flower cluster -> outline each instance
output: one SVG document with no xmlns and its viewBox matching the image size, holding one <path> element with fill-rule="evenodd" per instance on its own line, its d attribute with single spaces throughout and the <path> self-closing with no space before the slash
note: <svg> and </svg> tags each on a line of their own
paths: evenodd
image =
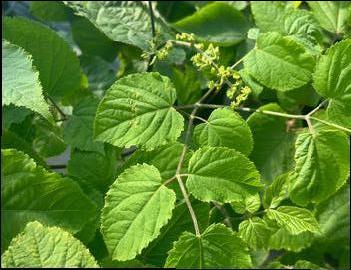
<svg viewBox="0 0 351 270">
<path fill-rule="evenodd" d="M 240 94 L 236 97 L 234 101 L 231 102 L 230 106 L 233 110 L 234 109 L 240 105 L 243 102 L 247 99 L 252 90 L 251 89 L 249 86 L 245 86 L 240 89 Z"/>
<path fill-rule="evenodd" d="M 194 34 L 190 33 L 192 34 L 186 33 L 177 33 L 176 36 L 176 40 L 182 41 L 191 42 L 191 43 L 195 41 L 195 37 Z"/>
<path fill-rule="evenodd" d="M 166 59 L 170 51 L 173 47 L 173 43 L 171 41 L 167 41 L 165 45 L 159 50 L 156 53 L 156 55 L 157 59 L 162 60 Z"/>
</svg>

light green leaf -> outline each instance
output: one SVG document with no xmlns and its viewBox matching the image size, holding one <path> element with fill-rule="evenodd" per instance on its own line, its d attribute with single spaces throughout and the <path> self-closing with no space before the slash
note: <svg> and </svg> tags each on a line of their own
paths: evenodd
<svg viewBox="0 0 351 270">
<path fill-rule="evenodd" d="M 233 231 L 221 224 L 212 224 L 198 237 L 190 232 L 184 232 L 179 239 L 174 245 L 173 249 L 169 251 L 169 255 L 165 264 L 164 268 L 196 268 L 200 269 L 207 268 L 247 268 L 251 267 L 251 260 L 248 249 L 245 244 Z"/>
<path fill-rule="evenodd" d="M 268 226 L 264 220 L 258 217 L 252 217 L 240 223 L 238 232 L 240 237 L 252 248 L 256 250 L 257 249 L 266 249 L 268 244 L 268 240 L 269 240 L 271 234 L 271 230 Z"/>
<path fill-rule="evenodd" d="M 82 243 L 67 232 L 58 227 L 45 227 L 40 222 L 35 221 L 27 224 L 23 231 L 13 239 L 7 251 L 1 256 L 1 267 L 8 268 L 25 268 L 29 267 L 34 268 L 53 268 L 60 267 L 64 268 L 79 267 L 93 267 L 97 269 L 98 265 L 94 258 L 89 251 Z"/>
<path fill-rule="evenodd" d="M 106 147 L 105 153 L 103 154 L 99 152 L 88 152 L 77 150 L 73 150 L 71 154 L 67 169 L 69 175 L 79 178 L 88 182 L 95 188 L 105 193 L 109 185 L 115 180 L 115 176 L 117 161 L 116 154 L 114 150 Z"/>
<path fill-rule="evenodd" d="M 346 39 L 339 42 L 330 47 L 323 56 L 320 57 L 316 65 L 316 69 L 313 75 L 313 85 L 319 94 L 326 98 L 339 98 L 347 94 L 351 94 L 351 39 Z"/>
<path fill-rule="evenodd" d="M 303 260 L 299 260 L 294 264 L 294 268 L 297 269 L 302 269 L 319 270 L 326 270 L 330 268 L 328 267 L 329 268 L 320 267 L 320 266 L 310 262 L 310 261 Z"/>
<path fill-rule="evenodd" d="M 64 141 L 72 147 L 87 151 L 96 151 L 104 154 L 104 146 L 102 142 L 95 142 L 93 139 L 93 131 L 94 119 L 97 109 L 99 103 L 99 99 L 95 97 L 86 97 L 79 102 L 73 109 L 73 114 L 71 115 L 66 123 L 64 130 Z"/>
<path fill-rule="evenodd" d="M 129 147 L 135 145 L 147 150 L 151 150 L 159 146 L 176 141 L 183 129 L 183 118 L 172 106 L 176 99 L 176 92 L 171 82 L 168 78 L 154 72 L 152 73 L 141 73 L 129 75 L 118 80 L 107 92 L 105 96 L 99 105 L 95 120 L 95 137 L 97 140 L 107 142 L 120 147 Z"/>
<path fill-rule="evenodd" d="M 253 93 L 257 98 L 261 92 L 262 92 L 264 87 L 260 84 L 251 76 L 250 75 L 247 70 L 243 68 L 244 69 L 239 70 L 239 73 L 241 77 L 245 84 L 246 84 L 252 89 Z"/>
<path fill-rule="evenodd" d="M 160 229 L 165 225 L 172 216 L 172 212 L 176 198 L 174 192 L 163 185 L 160 173 L 154 166 L 144 164 L 130 167 L 122 173 L 112 185 L 107 193 L 105 200 L 105 205 L 102 212 L 102 231 L 106 245 L 113 259 L 123 261 L 132 259 L 141 252 L 142 249 L 148 246 L 148 244 L 160 234 Z"/>
<path fill-rule="evenodd" d="M 324 97 L 330 99 L 327 111 L 329 118 L 337 123 L 349 128 L 351 128 L 351 114 L 350 110 L 351 104 L 351 39 L 346 39 L 335 44 L 326 51 L 325 55 L 320 57 L 316 65 L 316 69 L 313 75 L 313 85 L 319 94 Z"/>
<path fill-rule="evenodd" d="M 136 46 L 144 50 L 150 49 L 152 38 L 151 23 L 149 15 L 141 3 L 129 1 L 115 1 L 111 2 L 107 1 L 64 1 L 64 3 L 73 9 L 76 14 L 87 18 L 103 33 L 112 40 Z M 165 29 L 161 27 L 158 18 L 156 18 L 155 23 L 157 32 L 164 34 L 165 33 Z"/>
<path fill-rule="evenodd" d="M 279 250 L 283 249 L 289 251 L 298 252 L 305 248 L 309 247 L 312 243 L 314 237 L 312 233 L 308 231 L 302 232 L 298 234 L 292 234 L 287 230 L 283 228 L 279 228 L 278 230 L 271 235 L 268 245 L 270 249 Z"/>
<path fill-rule="evenodd" d="M 273 31 L 277 32 L 281 32 L 281 24 L 284 20 L 285 10 L 285 3 L 278 1 L 253 1 L 250 5 L 251 9 L 255 22 L 256 26 L 258 26 L 262 32 L 269 32 Z"/>
<path fill-rule="evenodd" d="M 2 98 L 2 105 L 8 105 L 12 104 L 16 106 L 23 106 L 31 110 L 40 114 L 44 117 L 50 119 L 52 118 L 48 104 L 45 102 L 40 81 L 39 80 L 39 75 L 32 63 L 32 56 L 29 54 L 20 47 L 3 40 L 2 43 Z"/>
<path fill-rule="evenodd" d="M 319 232 L 319 227 L 318 223 L 313 215 L 310 211 L 306 209 L 293 206 L 281 206 L 276 209 L 267 209 L 266 212 L 268 218 L 277 222 L 281 226 L 291 233 L 295 235 L 301 233 L 305 231 L 315 232 Z"/>
<path fill-rule="evenodd" d="M 349 139 L 342 131 L 328 130 L 325 131 L 321 130 L 315 134 L 305 133 L 300 134 L 296 141 L 296 149 L 295 158 L 296 166 L 290 177 L 290 198 L 297 204 L 304 206 L 311 202 L 320 202 L 325 200 L 339 189 L 345 182 L 349 176 L 350 153 L 349 152 Z"/>
<path fill-rule="evenodd" d="M 260 209 L 261 203 L 260 195 L 257 192 L 255 195 L 251 195 L 240 201 L 235 202 L 231 202 L 231 205 L 235 212 L 240 214 L 244 214 L 247 211 L 251 213 L 254 213 Z"/>
<path fill-rule="evenodd" d="M 347 184 L 336 193 L 327 200 L 317 205 L 316 210 L 316 217 L 320 225 L 321 229 L 321 235 L 317 237 L 321 240 L 328 242 L 336 242 L 339 246 L 343 243 L 348 244 L 350 240 L 350 188 L 348 184 Z"/>
<path fill-rule="evenodd" d="M 291 169 L 293 163 L 292 161 L 294 153 L 294 133 L 288 130 L 288 123 L 286 118 L 269 115 L 260 112 L 256 112 L 249 116 L 247 121 L 253 135 L 254 143 L 254 147 L 252 152 L 250 158 L 255 164 L 259 170 L 264 181 L 270 183 L 279 175 Z M 258 110 L 265 111 L 263 110 L 285 113 L 276 103 L 270 103 L 258 108 Z"/>
<path fill-rule="evenodd" d="M 309 5 L 312 11 L 314 16 L 319 22 L 322 27 L 326 30 L 337 34 L 344 33 L 347 29 L 347 23 L 351 15 L 351 10 L 349 1 L 308 1 L 308 5 Z"/>
<path fill-rule="evenodd" d="M 298 43 L 293 39 L 289 37 L 286 37 L 274 32 L 261 34 L 257 40 L 255 48 L 248 53 L 244 59 L 244 65 L 251 76 L 267 87 L 281 91 L 285 91 L 303 86 L 310 81 L 315 62 L 314 58 L 307 52 L 303 46 Z"/>
<path fill-rule="evenodd" d="M 180 202 L 175 208 L 172 213 L 172 217 L 165 227 L 163 227 L 159 236 L 155 240 L 150 243 L 146 249 L 142 252 L 141 256 L 144 261 L 151 264 L 156 266 L 163 267 L 167 257 L 167 252 L 172 249 L 173 242 L 177 241 L 181 234 L 186 231 L 193 233 L 195 233 L 194 229 L 194 225 L 185 202 Z M 198 223 L 201 231 L 205 229 L 208 225 L 209 217 L 209 204 L 194 200 L 192 200 L 191 203 L 197 218 Z"/>
<path fill-rule="evenodd" d="M 190 160 L 188 169 L 189 175 L 188 179 L 186 183 L 189 192 L 193 194 L 195 198 L 206 202 L 215 201 L 222 203 L 235 201 L 239 201 L 248 196 L 254 194 L 261 189 L 262 185 L 260 181 L 260 176 L 254 165 L 247 157 L 235 150 L 222 147 L 203 147 L 196 151 Z"/>
<path fill-rule="evenodd" d="M 39 72 L 39 77 L 44 90 L 48 94 L 54 98 L 60 98 L 72 91 L 76 90 L 79 86 L 81 76 L 78 58 L 63 38 L 62 38 L 54 31 L 39 23 L 21 17 L 12 18 L 6 17 L 3 22 L 4 38 L 12 43 L 22 47 L 33 56 L 33 63 L 37 68 Z"/>
<path fill-rule="evenodd" d="M 200 124 L 195 127 L 194 134 L 196 140 L 198 145 L 203 146 L 222 146 L 234 149 L 239 151 L 245 155 L 249 155 L 253 147 L 253 142 L 252 135 L 250 129 L 247 124 L 239 114 L 227 108 L 220 108 L 213 111 L 209 117 L 207 122 Z"/>
<path fill-rule="evenodd" d="M 230 46 L 238 43 L 244 39 L 248 28 L 248 26 L 244 16 L 233 6 L 224 3 L 214 2 L 205 6 L 193 14 L 173 24 L 176 29 L 181 32 L 187 32 L 194 33 L 197 38 L 202 41 L 212 42 L 221 46 Z"/>
<path fill-rule="evenodd" d="M 263 204 L 265 208 L 274 208 L 278 207 L 281 202 L 289 197 L 289 173 L 285 173 L 276 177 L 272 183 L 267 187 L 264 193 L 263 200 Z"/>
<path fill-rule="evenodd" d="M 77 233 L 90 219 L 95 217 L 96 206 L 82 191 L 77 184 L 67 177 L 63 177 L 59 174 L 46 171 L 43 167 L 39 166 L 27 155 L 14 149 L 2 150 L 1 204 L 1 242 L 2 248 L 5 248 L 13 237 L 22 231 L 27 222 L 36 220 L 46 225 L 54 225 L 59 226 L 72 233 Z"/>
</svg>

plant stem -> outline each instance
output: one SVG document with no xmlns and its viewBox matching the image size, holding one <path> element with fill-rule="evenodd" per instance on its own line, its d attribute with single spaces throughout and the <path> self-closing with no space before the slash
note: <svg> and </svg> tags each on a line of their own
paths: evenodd
<svg viewBox="0 0 351 270">
<path fill-rule="evenodd" d="M 347 132 L 350 133 L 351 133 L 351 129 L 349 129 L 345 127 L 329 122 L 315 117 L 308 117 L 311 119 L 325 124 L 336 128 Z"/>
<path fill-rule="evenodd" d="M 225 218 L 224 221 L 227 225 L 228 227 L 232 228 L 232 224 L 230 220 L 230 217 L 228 213 L 225 208 L 216 202 L 213 202 L 214 206 L 220 211 Z"/>
<path fill-rule="evenodd" d="M 156 35 L 155 26 L 154 15 L 151 1 L 148 1 L 148 5 L 150 14 L 151 26 L 152 35 L 153 39 L 154 39 Z"/>
<path fill-rule="evenodd" d="M 63 121 L 67 120 L 67 118 L 65 114 L 59 107 L 55 102 L 50 96 L 47 96 L 47 99 L 50 100 L 50 101 L 52 104 L 62 117 L 63 118 L 59 120 Z"/>
<path fill-rule="evenodd" d="M 63 169 L 67 168 L 67 165 L 65 164 L 56 164 L 52 165 L 49 165 L 49 168 L 52 169 Z"/>
</svg>

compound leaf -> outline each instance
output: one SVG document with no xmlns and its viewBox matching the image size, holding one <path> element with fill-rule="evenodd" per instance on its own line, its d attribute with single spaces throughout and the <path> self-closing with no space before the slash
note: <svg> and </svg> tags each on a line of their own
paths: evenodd
<svg viewBox="0 0 351 270">
<path fill-rule="evenodd" d="M 125 147 L 129 147 L 135 145 L 147 150 L 151 150 L 162 145 L 173 142 L 178 138 L 183 128 L 183 118 L 172 106 L 176 99 L 176 91 L 169 79 L 155 72 L 150 73 L 141 73 L 129 75 L 118 80 L 107 92 L 100 104 L 97 111 L 95 122 L 95 138 L 100 141 L 108 142 L 116 146 Z"/>
<path fill-rule="evenodd" d="M 174 245 L 173 249 L 169 251 L 169 255 L 165 264 L 165 268 L 196 268 L 200 269 L 205 268 L 247 268 L 251 267 L 251 260 L 248 249 L 245 244 L 233 231 L 221 224 L 211 224 L 199 237 L 193 234 L 185 231 Z"/>
<path fill-rule="evenodd" d="M 267 87 L 281 91 L 285 91 L 300 87 L 308 83 L 311 78 L 315 63 L 314 58 L 307 52 L 303 46 L 296 42 L 293 38 L 284 36 L 275 32 L 269 32 L 260 35 L 257 40 L 256 47 L 248 53 L 244 60 L 244 65 L 247 70 L 254 78 Z"/>
<path fill-rule="evenodd" d="M 124 261 L 135 258 L 141 251 L 145 247 L 160 234 L 160 230 L 168 221 L 172 217 L 172 212 L 176 198 L 174 192 L 163 185 L 159 171 L 153 166 L 145 164 L 141 165 L 139 164 L 129 168 L 122 173 L 112 185 L 107 193 L 105 201 L 105 205 L 102 211 L 102 232 L 107 248 L 113 259 Z"/>
<path fill-rule="evenodd" d="M 194 135 L 197 142 L 200 146 L 222 146 L 238 150 L 245 155 L 249 155 L 253 147 L 253 141 L 251 132 L 246 122 L 242 119 L 240 115 L 233 111 L 227 108 L 220 108 L 213 111 L 208 119 L 207 123 L 203 123 L 196 126 L 194 131 Z"/>
<path fill-rule="evenodd" d="M 12 18 L 6 17 L 4 21 L 4 38 L 12 43 L 22 47 L 33 56 L 33 63 L 39 71 L 39 77 L 44 90 L 47 93 L 54 98 L 60 98 L 79 87 L 81 75 L 78 58 L 63 38 L 60 37 L 56 32 L 37 22 L 20 17 Z"/>
<path fill-rule="evenodd" d="M 297 204 L 304 206 L 311 202 L 320 202 L 325 200 L 339 189 L 345 182 L 349 175 L 349 166 L 350 162 L 349 151 L 349 141 L 347 135 L 340 131 L 321 130 L 315 134 L 305 133 L 299 134 L 296 143 L 296 151 L 295 156 L 296 166 L 290 177 L 290 198 Z"/>
<path fill-rule="evenodd" d="M 82 191 L 77 184 L 70 179 L 65 177 L 61 177 L 59 174 L 46 171 L 43 167 L 39 166 L 27 155 L 14 149 L 2 150 L 1 203 L 1 240 L 2 248 L 5 248 L 13 237 L 22 231 L 27 222 L 36 220 L 46 225 L 57 225 L 72 233 L 78 233 L 90 219 L 95 216 L 96 206 Z"/>
<path fill-rule="evenodd" d="M 89 251 L 82 243 L 67 232 L 58 227 L 45 227 L 40 223 L 36 221 L 27 224 L 23 231 L 13 239 L 7 251 L 1 256 L 1 266 L 7 268 L 19 268 L 17 267 L 24 268 L 30 267 L 37 268 L 53 268 L 60 267 L 64 268 L 79 267 L 93 267 L 97 269 L 98 265 L 94 258 Z"/>
<path fill-rule="evenodd" d="M 268 218 L 277 222 L 280 226 L 284 228 L 292 234 L 296 235 L 305 231 L 315 232 L 319 232 L 319 227 L 318 223 L 313 215 L 309 210 L 302 208 L 291 206 L 282 206 L 276 209 L 268 209 L 266 213 Z"/>
<path fill-rule="evenodd" d="M 29 54 L 20 47 L 3 40 L 2 43 L 2 90 L 3 88 L 2 97 L 2 105 L 8 105 L 13 104 L 16 106 L 23 106 L 31 110 L 40 114 L 46 118 L 51 119 L 52 117 L 49 111 L 49 106 L 45 101 L 43 96 L 41 84 L 39 80 L 39 74 L 32 65 L 32 59 L 30 54 Z"/>
<path fill-rule="evenodd" d="M 189 191 L 191 193 L 198 199 L 206 202 L 211 201 L 216 201 L 222 203 L 236 201 L 240 201 L 247 196 L 255 194 L 262 187 L 262 183 L 260 181 L 260 176 L 254 165 L 247 157 L 235 150 L 223 147 L 203 147 L 196 151 L 190 160 L 188 169 L 189 175 L 186 184 Z"/>
</svg>

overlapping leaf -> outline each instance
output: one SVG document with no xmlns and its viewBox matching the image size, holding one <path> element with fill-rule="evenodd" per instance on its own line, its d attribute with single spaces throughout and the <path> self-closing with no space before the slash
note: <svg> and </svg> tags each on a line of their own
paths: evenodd
<svg viewBox="0 0 351 270">
<path fill-rule="evenodd" d="M 189 232 L 184 232 L 177 242 L 174 243 L 173 249 L 169 251 L 169 255 L 165 264 L 165 267 L 185 268 L 196 268 L 200 269 L 207 268 L 247 268 L 251 267 L 251 259 L 247 248 L 245 244 L 233 231 L 221 224 L 211 224 L 199 237 Z"/>
<path fill-rule="evenodd" d="M 28 156 L 14 149 L 2 150 L 1 203 L 1 242 L 2 248 L 5 248 L 13 237 L 22 231 L 27 222 L 37 220 L 46 225 L 54 225 L 59 226 L 73 233 L 77 233 L 90 220 L 95 217 L 96 206 L 71 179 L 62 177 L 58 174 L 49 172 L 40 166 L 37 166 L 33 160 Z"/>
<path fill-rule="evenodd" d="M 122 174 L 118 178 L 111 186 L 106 196 L 105 203 L 102 213 L 102 231 L 106 245 L 112 258 L 123 261 L 132 259 L 153 240 L 160 234 L 160 230 L 168 221 L 171 217 L 176 197 L 173 191 L 164 186 L 159 171 L 153 166 L 145 164 L 132 166 Z"/>
<path fill-rule="evenodd" d="M 271 230 L 263 219 L 257 217 L 253 217 L 244 221 L 239 224 L 239 232 L 238 230 L 239 235 L 248 245 L 254 249 L 262 249 L 260 248 L 266 249 L 268 245 L 268 243 L 272 230 Z"/>
<path fill-rule="evenodd" d="M 311 202 L 320 202 L 325 200 L 339 189 L 345 182 L 349 175 L 349 166 L 350 162 L 349 151 L 349 141 L 346 135 L 340 131 L 327 131 L 320 131 L 315 134 L 307 133 L 303 133 L 299 135 L 296 141 L 296 151 L 295 156 L 296 166 L 290 177 L 290 198 L 297 204 L 304 206 Z"/>
<path fill-rule="evenodd" d="M 248 29 L 247 23 L 244 16 L 233 6 L 223 3 L 216 2 L 209 4 L 199 10 L 195 13 L 176 22 L 174 26 L 178 31 L 194 33 L 200 40 L 217 43 L 222 46 L 228 46 L 236 44 L 244 39 L 246 32 Z"/>
<path fill-rule="evenodd" d="M 31 110 L 40 114 L 44 117 L 50 119 L 52 117 L 49 111 L 49 105 L 44 101 L 43 92 L 39 78 L 39 74 L 33 66 L 32 63 L 32 57 L 20 47 L 3 40 L 2 43 L 2 71 L 2 105 L 8 105 L 12 104 L 18 106 L 23 106 Z"/>
<path fill-rule="evenodd" d="M 200 146 L 222 146 L 230 148 L 235 149 L 246 155 L 250 154 L 253 146 L 253 141 L 251 132 L 246 122 L 241 118 L 239 114 L 226 108 L 220 108 L 222 109 L 217 109 L 212 112 L 206 123 L 203 123 L 196 126 L 194 131 L 194 135 L 197 142 Z"/>
<path fill-rule="evenodd" d="M 25 268 L 29 267 L 38 268 L 53 268 L 60 267 L 64 268 L 69 267 L 91 267 L 96 268 L 99 266 L 89 251 L 82 243 L 67 232 L 57 227 L 46 227 L 36 221 L 27 224 L 23 231 L 13 239 L 7 251 L 1 256 L 1 266 L 5 268 Z"/>
<path fill-rule="evenodd" d="M 77 57 L 66 42 L 57 33 L 41 24 L 24 18 L 9 18 L 7 16 L 3 22 L 4 38 L 12 43 L 22 47 L 33 56 L 33 63 L 39 71 L 39 77 L 44 90 L 51 96 L 54 98 L 60 98 L 72 91 L 76 90 L 79 86 L 80 80 L 80 75 L 79 61 Z"/>
<path fill-rule="evenodd" d="M 151 150 L 162 145 L 173 142 L 179 137 L 180 133 L 183 129 L 183 118 L 172 106 L 176 99 L 176 93 L 172 84 L 168 78 L 155 73 L 140 73 L 127 76 L 117 81 L 107 92 L 100 104 L 97 111 L 95 122 L 95 137 L 97 140 L 107 142 L 120 147 L 127 147 L 135 145 L 147 150 Z"/>
<path fill-rule="evenodd" d="M 191 193 L 197 198 L 203 201 L 215 201 L 223 203 L 235 201 L 240 201 L 247 196 L 255 194 L 262 187 L 262 183 L 260 181 L 260 176 L 254 165 L 247 157 L 235 150 L 223 147 L 203 147 L 196 151 L 190 160 L 188 172 L 189 176 L 186 184 L 189 191 Z"/>
<path fill-rule="evenodd" d="M 268 209 L 266 213 L 268 218 L 277 222 L 281 226 L 292 234 L 296 235 L 297 234 L 307 231 L 314 232 L 319 232 L 319 225 L 312 213 L 307 209 L 291 206 L 281 206 L 276 209 Z"/>
<path fill-rule="evenodd" d="M 261 34 L 257 40 L 256 47 L 248 53 L 244 60 L 245 69 L 257 80 L 264 85 L 273 89 L 280 91 L 285 91 L 300 87 L 308 83 L 311 78 L 315 63 L 314 58 L 307 52 L 303 46 L 296 42 L 293 38 L 289 37 L 283 36 L 275 32 Z"/>
</svg>

